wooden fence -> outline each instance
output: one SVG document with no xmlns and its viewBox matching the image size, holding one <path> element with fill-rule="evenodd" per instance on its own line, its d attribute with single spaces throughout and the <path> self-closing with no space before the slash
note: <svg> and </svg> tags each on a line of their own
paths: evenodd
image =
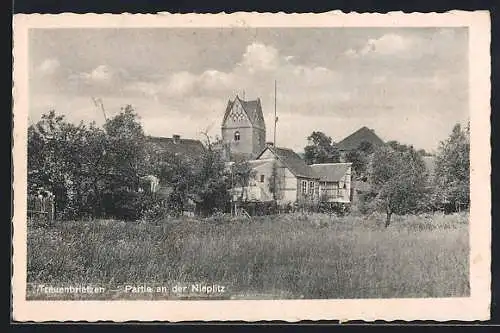
<svg viewBox="0 0 500 333">
<path fill-rule="evenodd" d="M 28 207 L 27 205 L 28 220 L 31 221 L 50 223 L 54 220 L 55 210 L 55 203 L 54 196 L 32 195 L 28 195 Z"/>
</svg>

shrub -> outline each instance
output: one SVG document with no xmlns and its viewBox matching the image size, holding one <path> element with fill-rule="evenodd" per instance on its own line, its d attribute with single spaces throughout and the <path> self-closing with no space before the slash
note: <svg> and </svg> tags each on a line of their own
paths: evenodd
<svg viewBox="0 0 500 333">
<path fill-rule="evenodd" d="M 147 193 L 121 190 L 113 193 L 107 193 L 106 198 L 107 215 L 118 219 L 122 219 L 126 221 L 136 221 L 140 219 L 147 220 L 160 218 L 165 211 L 165 208 L 163 207 L 162 200 L 155 197 Z"/>
</svg>

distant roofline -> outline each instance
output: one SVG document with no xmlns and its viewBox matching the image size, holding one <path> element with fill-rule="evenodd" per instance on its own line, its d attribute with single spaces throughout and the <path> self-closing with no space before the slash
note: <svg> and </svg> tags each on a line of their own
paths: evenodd
<svg viewBox="0 0 500 333">
<path fill-rule="evenodd" d="M 311 166 L 306 164 L 303 158 L 298 155 L 294 150 L 290 148 L 286 148 L 271 146 L 266 146 L 261 152 L 261 153 L 257 155 L 256 160 L 258 160 L 260 156 L 262 156 L 264 152 L 268 149 L 272 152 L 275 157 L 275 159 L 263 159 L 266 160 L 277 160 L 284 164 L 284 165 L 296 178 L 315 179 L 319 180 L 321 178 L 315 175 L 305 175 L 298 173 L 296 173 L 294 169 L 284 160 L 276 153 L 275 149 L 279 149 L 291 151 L 291 152 L 299 157 L 309 169 Z"/>
<path fill-rule="evenodd" d="M 227 129 L 231 129 L 248 128 L 260 128 L 256 126 L 226 126 L 222 125 L 221 128 Z"/>
<path fill-rule="evenodd" d="M 341 162 L 337 163 L 318 163 L 312 164 L 309 166 L 313 166 L 330 165 L 352 165 L 352 162 Z"/>
<path fill-rule="evenodd" d="M 236 94 L 236 98 L 240 100 L 240 101 L 247 102 L 251 102 L 255 101 L 256 102 L 260 102 L 260 97 L 257 97 L 256 99 L 252 99 L 246 100 L 241 98 L 241 96 L 240 98 L 238 94 Z"/>
<path fill-rule="evenodd" d="M 169 140 L 173 140 L 175 139 L 171 137 L 159 136 L 146 135 L 146 138 L 149 139 L 158 139 Z M 180 141 L 197 141 L 201 143 L 203 142 L 199 139 L 187 138 L 183 138 L 181 135 L 179 138 Z"/>
</svg>

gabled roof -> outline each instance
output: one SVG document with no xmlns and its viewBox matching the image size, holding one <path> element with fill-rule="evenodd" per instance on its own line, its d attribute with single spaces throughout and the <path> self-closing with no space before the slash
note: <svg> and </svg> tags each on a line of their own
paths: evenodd
<svg viewBox="0 0 500 333">
<path fill-rule="evenodd" d="M 226 109 L 223 119 L 223 124 L 225 123 L 228 116 L 235 102 L 238 100 L 249 119 L 252 125 L 258 127 L 265 129 L 265 123 L 262 110 L 260 98 L 254 100 L 250 100 L 246 101 L 242 99 L 237 95 L 233 101 L 229 100 Z"/>
<path fill-rule="evenodd" d="M 314 164 L 310 165 L 313 171 L 320 180 L 320 181 L 331 182 L 337 182 L 341 180 L 348 170 L 352 163 L 326 163 L 324 164 Z"/>
<path fill-rule="evenodd" d="M 150 136 L 146 139 L 151 143 L 158 149 L 165 152 L 169 152 L 173 154 L 182 156 L 187 157 L 193 159 L 199 157 L 203 153 L 205 149 L 201 141 L 192 139 L 186 139 L 180 138 L 176 140 L 172 138 L 168 137 L 154 137 Z"/>
<path fill-rule="evenodd" d="M 248 163 L 251 168 L 256 168 L 265 164 L 273 161 L 275 159 L 264 159 L 260 160 L 247 160 Z M 226 169 L 227 168 L 229 168 L 233 166 L 236 162 L 232 161 L 228 162 L 225 162 Z"/>
<path fill-rule="evenodd" d="M 350 151 L 358 149 L 361 143 L 364 141 L 371 143 L 374 146 L 381 146 L 385 144 L 383 140 L 382 140 L 375 134 L 374 130 L 368 128 L 364 126 L 350 135 L 345 138 L 337 144 L 337 148 L 342 151 Z"/>
<path fill-rule="evenodd" d="M 291 149 L 275 147 L 268 146 L 260 153 L 257 159 L 268 149 L 297 177 L 313 178 L 316 179 L 318 178 L 314 173 L 312 169 L 308 166 L 302 158 Z"/>
</svg>

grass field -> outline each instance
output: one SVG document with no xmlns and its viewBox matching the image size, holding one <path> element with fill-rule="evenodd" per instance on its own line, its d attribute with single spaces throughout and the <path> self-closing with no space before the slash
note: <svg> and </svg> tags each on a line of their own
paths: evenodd
<svg viewBox="0 0 500 333">
<path fill-rule="evenodd" d="M 224 298 L 375 298 L 444 297 L 465 296 L 469 295 L 469 271 L 468 214 L 396 217 L 386 230 L 383 226 L 383 216 L 337 218 L 318 214 L 290 214 L 254 218 L 250 221 L 221 218 L 198 220 L 191 218 L 163 221 L 159 225 L 130 223 L 115 221 L 75 221 L 57 222 L 51 226 L 30 225 L 28 229 L 28 299 L 48 298 L 52 296 L 35 292 L 38 285 L 64 286 L 73 285 L 96 285 L 114 291 L 110 294 L 84 296 L 64 295 L 53 296 L 59 299 L 86 297 L 90 298 L 175 299 L 183 296 L 171 292 L 159 294 L 124 292 L 124 285 L 172 286 L 182 284 L 202 283 L 225 286 Z"/>
</svg>

